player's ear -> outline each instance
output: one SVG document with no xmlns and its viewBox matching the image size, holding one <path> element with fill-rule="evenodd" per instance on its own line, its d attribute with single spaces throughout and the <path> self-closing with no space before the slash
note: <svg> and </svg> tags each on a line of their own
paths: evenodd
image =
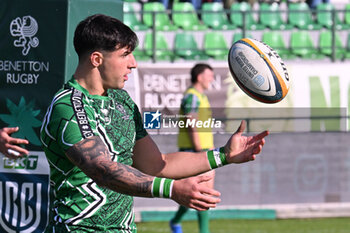
<svg viewBox="0 0 350 233">
<path fill-rule="evenodd" d="M 197 81 L 195 82 L 201 82 L 203 78 L 203 73 L 201 73 L 197 75 Z"/>
<path fill-rule="evenodd" d="M 103 54 L 101 52 L 95 51 L 91 53 L 90 57 L 90 61 L 93 67 L 94 66 L 95 68 L 101 65 L 103 60 Z"/>
</svg>

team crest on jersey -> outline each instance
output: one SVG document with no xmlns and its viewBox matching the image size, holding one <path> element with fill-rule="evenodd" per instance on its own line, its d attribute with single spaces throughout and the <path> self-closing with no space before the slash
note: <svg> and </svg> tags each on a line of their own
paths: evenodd
<svg viewBox="0 0 350 233">
<path fill-rule="evenodd" d="M 147 129 L 160 129 L 161 127 L 161 114 L 158 109 L 156 112 L 150 112 L 152 111 L 144 112 L 143 116 L 144 124 L 144 128 Z"/>
<path fill-rule="evenodd" d="M 2 173 L 0 177 L 0 232 L 43 232 L 47 224 L 48 203 L 49 199 L 48 194 L 48 175 L 35 175 L 35 180 L 32 175 L 13 173 Z"/>
</svg>

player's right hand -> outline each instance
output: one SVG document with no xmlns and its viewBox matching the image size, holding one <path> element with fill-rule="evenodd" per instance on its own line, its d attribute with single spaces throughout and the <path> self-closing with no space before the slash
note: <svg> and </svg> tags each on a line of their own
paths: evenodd
<svg viewBox="0 0 350 233">
<path fill-rule="evenodd" d="M 207 210 L 210 208 L 215 208 L 216 206 L 221 200 L 219 197 L 221 194 L 217 191 L 202 184 L 203 183 L 208 181 L 213 178 L 209 176 L 195 176 L 197 177 L 192 177 L 184 179 L 179 180 L 175 180 L 173 187 L 172 194 L 171 198 L 179 204 L 187 207 L 195 209 L 199 211 Z"/>
<path fill-rule="evenodd" d="M 29 152 L 25 149 L 17 145 L 22 144 L 29 144 L 28 140 L 16 138 L 9 136 L 13 133 L 17 132 L 20 129 L 17 127 L 6 127 L 2 129 L 0 129 L 0 152 L 6 156 L 7 157 L 13 159 L 29 154 Z"/>
</svg>

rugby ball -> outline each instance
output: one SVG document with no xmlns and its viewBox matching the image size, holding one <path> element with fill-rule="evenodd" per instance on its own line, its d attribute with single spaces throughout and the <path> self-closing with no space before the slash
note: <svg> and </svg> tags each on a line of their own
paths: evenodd
<svg viewBox="0 0 350 233">
<path fill-rule="evenodd" d="M 230 71 L 234 79 L 240 88 L 249 96 L 260 102 L 267 103 L 276 103 L 282 100 L 287 95 L 289 88 L 289 75 L 285 64 L 282 60 L 278 53 L 266 44 L 257 40 L 249 38 L 243 38 L 234 43 L 229 51 L 228 62 Z"/>
</svg>

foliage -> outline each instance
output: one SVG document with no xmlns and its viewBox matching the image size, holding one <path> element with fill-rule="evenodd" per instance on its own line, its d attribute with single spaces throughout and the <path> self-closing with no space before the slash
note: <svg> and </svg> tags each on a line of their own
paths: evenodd
<svg viewBox="0 0 350 233">
<path fill-rule="evenodd" d="M 18 106 L 10 100 L 6 98 L 6 104 L 10 114 L 0 114 L 0 119 L 8 125 L 8 127 L 18 127 L 21 129 L 17 133 L 13 134 L 14 137 L 25 138 L 29 140 L 31 144 L 36 145 L 40 145 L 40 141 L 33 128 L 41 127 L 41 121 L 35 118 L 40 114 L 40 110 L 34 110 L 35 103 L 33 99 L 28 104 L 23 96 L 20 99 Z"/>
</svg>

